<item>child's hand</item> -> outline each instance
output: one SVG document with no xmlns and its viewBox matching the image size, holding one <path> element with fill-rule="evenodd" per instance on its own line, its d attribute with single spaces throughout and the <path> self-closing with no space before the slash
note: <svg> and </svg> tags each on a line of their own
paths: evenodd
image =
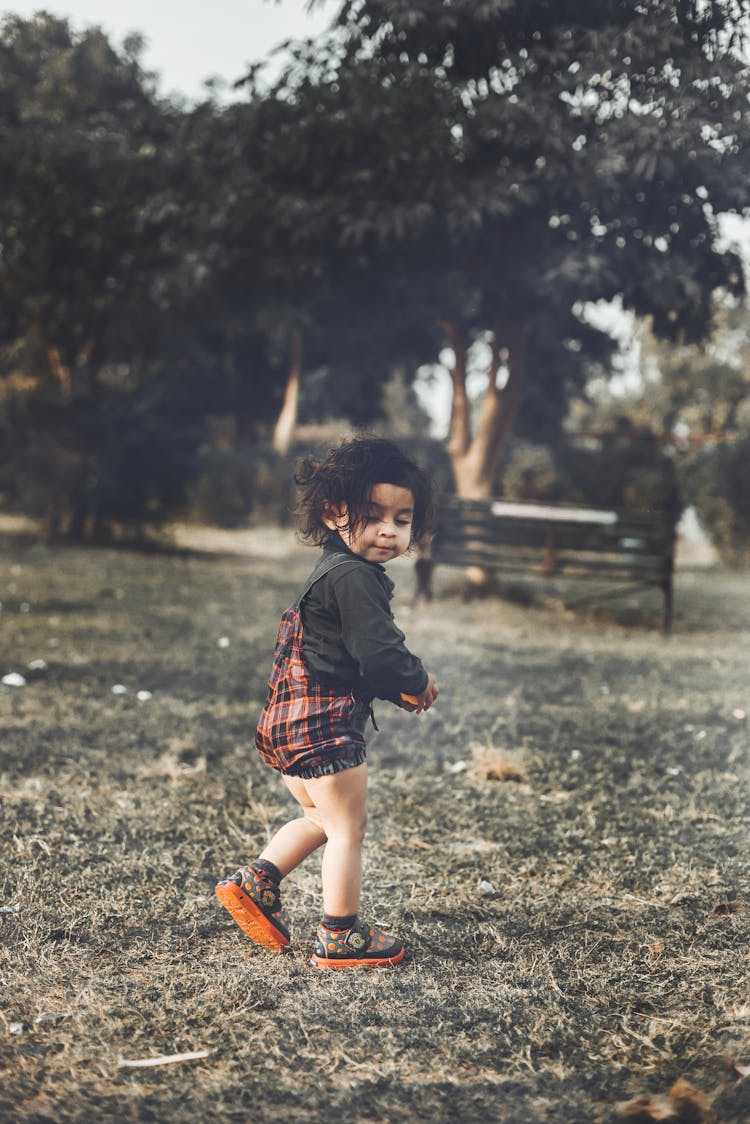
<svg viewBox="0 0 750 1124">
<path fill-rule="evenodd" d="M 407 695 L 401 692 L 401 706 L 408 711 L 418 714 L 429 709 L 437 698 L 439 693 L 435 676 L 429 675 L 428 685 L 420 695 Z"/>
</svg>

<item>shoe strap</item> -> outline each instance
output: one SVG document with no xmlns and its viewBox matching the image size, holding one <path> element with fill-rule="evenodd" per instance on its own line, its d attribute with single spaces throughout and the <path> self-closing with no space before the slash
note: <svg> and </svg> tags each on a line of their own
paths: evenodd
<svg viewBox="0 0 750 1124">
<path fill-rule="evenodd" d="M 361 954 L 367 951 L 371 943 L 371 939 L 364 926 L 360 924 L 356 924 L 351 928 L 343 939 L 343 943 L 349 948 L 356 952 Z"/>
<path fill-rule="evenodd" d="M 331 929 L 321 923 L 319 933 L 324 941 L 326 937 L 330 937 L 341 942 L 347 948 L 360 955 L 364 954 L 369 948 L 372 943 L 367 927 L 360 922 L 357 922 L 347 930 L 341 930 Z"/>
</svg>

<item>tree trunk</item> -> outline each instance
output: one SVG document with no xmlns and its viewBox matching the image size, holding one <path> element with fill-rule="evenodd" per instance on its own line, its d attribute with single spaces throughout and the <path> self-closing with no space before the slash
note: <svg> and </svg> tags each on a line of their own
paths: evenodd
<svg viewBox="0 0 750 1124">
<path fill-rule="evenodd" d="M 463 450 L 452 432 L 449 438 L 448 449 L 453 465 L 457 495 L 462 498 L 484 500 L 491 498 L 495 476 L 521 400 L 525 368 L 525 340 L 523 331 L 518 324 L 499 322 L 494 336 L 488 386 L 482 404 L 475 434 L 471 440 L 466 440 Z M 468 419 L 468 407 L 463 405 L 465 398 L 465 357 L 454 364 L 454 417 L 456 409 L 456 396 L 455 389 L 459 381 L 459 415 L 465 410 Z M 502 388 L 498 386 L 498 377 L 502 364 L 501 359 L 507 363 L 508 379 Z"/>
<path fill-rule="evenodd" d="M 470 407 L 466 388 L 467 366 L 467 334 L 465 326 L 461 324 L 455 325 L 439 320 L 438 325 L 450 341 L 454 354 L 454 363 L 451 373 L 453 388 L 447 450 L 454 461 L 466 454 L 470 443 Z"/>
<path fill-rule="evenodd" d="M 72 390 L 72 381 L 70 368 L 63 362 L 60 351 L 55 345 L 47 344 L 45 349 L 48 367 L 53 379 L 58 384 L 64 398 L 69 398 Z"/>
<path fill-rule="evenodd" d="M 292 338 L 292 355 L 283 404 L 275 426 L 272 442 L 273 450 L 282 455 L 286 455 L 291 448 L 295 435 L 298 417 L 299 394 L 302 360 L 302 334 L 300 329 L 295 329 Z"/>
<path fill-rule="evenodd" d="M 487 500 L 491 498 L 494 479 L 521 400 L 525 369 L 525 339 L 523 330 L 519 324 L 498 321 L 494 335 L 487 390 L 482 405 L 475 435 L 471 436 L 469 399 L 466 388 L 468 335 L 465 325 L 437 321 L 454 351 L 454 363 L 451 372 L 453 392 L 449 433 L 446 447 L 452 463 L 457 496 L 466 499 Z M 417 564 L 417 597 L 431 598 L 431 580 L 432 568 L 428 547 L 420 553 Z M 486 585 L 492 577 L 488 572 L 478 567 L 467 569 L 467 578 L 472 585 Z M 501 360 L 507 364 L 508 377 L 503 388 L 498 386 L 498 376 L 502 365 Z"/>
<path fill-rule="evenodd" d="M 469 406 L 466 391 L 466 357 L 465 334 L 454 328 L 448 334 L 453 346 L 455 359 L 452 374 L 454 389 L 450 430 L 447 448 L 452 461 L 457 495 L 460 499 L 491 500 L 495 477 L 521 400 L 525 369 L 525 338 L 521 325 L 499 321 L 494 334 L 487 390 L 483 399 L 475 434 L 471 438 L 469 426 Z M 474 586 L 487 585 L 492 576 L 480 567 L 472 567 L 467 570 L 467 579 Z M 503 388 L 498 386 L 498 376 L 503 363 L 507 364 L 508 377 Z"/>
</svg>

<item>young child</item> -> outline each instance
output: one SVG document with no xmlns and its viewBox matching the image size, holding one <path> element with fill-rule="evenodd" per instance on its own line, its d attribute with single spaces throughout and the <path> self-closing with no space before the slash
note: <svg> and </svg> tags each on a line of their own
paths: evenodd
<svg viewBox="0 0 750 1124">
<path fill-rule="evenodd" d="M 248 937 L 269 949 L 281 950 L 290 944 L 289 928 L 281 910 L 279 882 L 315 850 L 324 845 L 322 872 L 324 914 L 318 928 L 312 963 L 320 969 L 397 964 L 405 954 L 402 940 L 359 921 L 362 843 L 365 832 L 367 775 L 365 729 L 374 698 L 383 698 L 417 714 L 429 709 L 439 695 L 436 680 L 409 651 L 388 607 L 394 587 L 383 566 L 426 537 L 431 520 L 431 485 L 421 470 L 392 443 L 375 437 L 359 437 L 334 448 L 321 463 L 304 462 L 296 483 L 301 486 L 302 537 L 324 549 L 295 605 L 282 616 L 267 699 L 256 731 L 255 744 L 265 762 L 280 773 L 302 814 L 281 827 L 255 861 L 216 887 L 216 894 Z"/>
</svg>

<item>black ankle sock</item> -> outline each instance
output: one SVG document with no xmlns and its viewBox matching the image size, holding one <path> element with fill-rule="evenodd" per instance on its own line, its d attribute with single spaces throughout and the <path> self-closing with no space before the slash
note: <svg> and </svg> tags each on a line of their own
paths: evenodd
<svg viewBox="0 0 750 1124">
<path fill-rule="evenodd" d="M 281 882 L 282 876 L 278 868 L 271 862 L 267 860 L 259 859 L 251 863 L 251 867 L 277 885 Z"/>
<path fill-rule="evenodd" d="M 324 914 L 320 923 L 326 928 L 335 931 L 341 931 L 351 929 L 357 921 L 357 915 L 345 916 L 342 917 L 338 916 Z"/>
</svg>

